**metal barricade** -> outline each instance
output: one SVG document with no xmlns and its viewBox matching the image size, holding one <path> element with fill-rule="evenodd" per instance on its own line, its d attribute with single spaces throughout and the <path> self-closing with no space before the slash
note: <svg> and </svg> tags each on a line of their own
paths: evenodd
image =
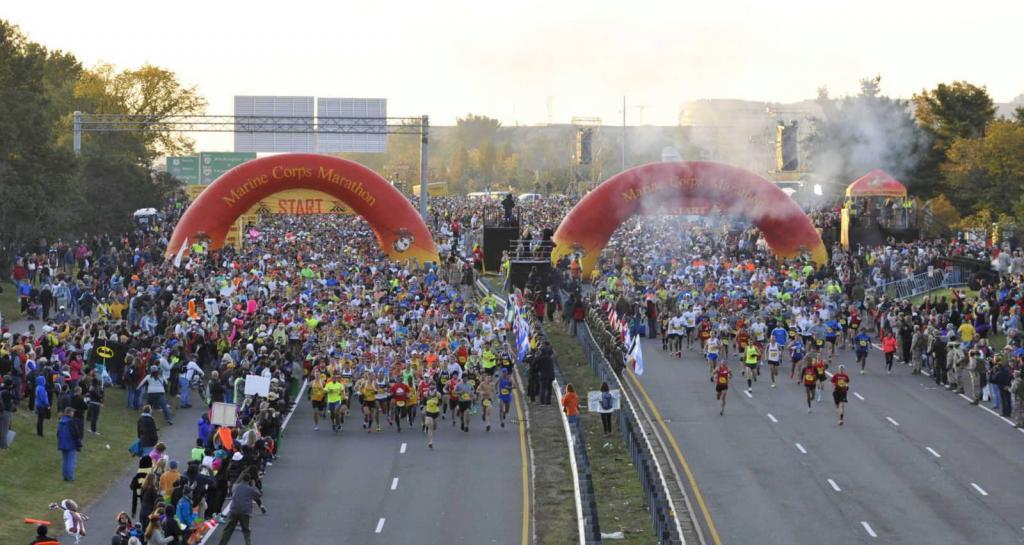
<svg viewBox="0 0 1024 545">
<path fill-rule="evenodd" d="M 877 296 L 884 295 L 892 298 L 903 299 L 925 294 L 939 289 L 966 285 L 968 277 L 965 271 L 959 267 L 951 267 L 946 269 L 935 269 L 929 272 L 921 273 L 908 278 L 897 280 L 866 290 L 870 294 Z"/>
<path fill-rule="evenodd" d="M 609 383 L 610 387 L 619 389 L 621 406 L 618 412 L 619 426 L 630 454 L 632 463 L 637 472 L 654 529 L 660 545 L 681 545 L 686 543 L 677 518 L 680 513 L 669 496 L 664 472 L 656 461 L 649 441 L 639 421 L 639 416 L 631 401 L 625 394 L 625 389 L 590 332 L 589 326 L 585 320 L 577 329 L 577 337 L 586 358 L 592 369 L 602 381 Z"/>
</svg>

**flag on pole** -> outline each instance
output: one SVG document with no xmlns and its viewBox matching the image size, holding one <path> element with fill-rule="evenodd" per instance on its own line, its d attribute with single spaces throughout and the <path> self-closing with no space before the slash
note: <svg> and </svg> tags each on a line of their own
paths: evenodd
<svg viewBox="0 0 1024 545">
<path fill-rule="evenodd" d="M 519 329 L 516 334 L 517 358 L 519 362 L 523 362 L 530 348 L 530 341 L 528 333 L 528 326 L 520 328 Z"/>
<path fill-rule="evenodd" d="M 174 268 L 180 268 L 181 263 L 183 255 L 185 250 L 188 246 L 188 239 L 187 236 L 178 251 L 173 262 Z"/>
<path fill-rule="evenodd" d="M 629 349 L 628 362 L 636 375 L 641 376 L 644 371 L 644 366 L 642 350 L 640 339 L 638 335 L 637 337 L 632 338 L 632 345 Z"/>
</svg>

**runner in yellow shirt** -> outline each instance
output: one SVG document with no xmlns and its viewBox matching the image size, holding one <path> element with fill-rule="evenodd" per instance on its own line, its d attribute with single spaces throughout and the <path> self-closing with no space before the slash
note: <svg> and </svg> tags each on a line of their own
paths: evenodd
<svg viewBox="0 0 1024 545">
<path fill-rule="evenodd" d="M 332 430 L 336 433 L 341 431 L 344 423 L 344 411 L 346 407 L 344 403 L 344 385 L 332 374 L 324 388 L 326 394 L 328 410 L 330 414 L 332 425 Z"/>
<path fill-rule="evenodd" d="M 319 421 L 326 407 L 325 400 L 325 388 L 326 381 L 319 371 L 315 371 L 313 380 L 310 384 L 309 395 L 313 410 L 314 430 L 319 431 Z"/>
</svg>

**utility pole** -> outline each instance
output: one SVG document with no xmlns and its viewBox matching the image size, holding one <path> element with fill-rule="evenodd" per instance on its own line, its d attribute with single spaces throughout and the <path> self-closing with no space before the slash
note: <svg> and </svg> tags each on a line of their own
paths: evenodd
<svg viewBox="0 0 1024 545">
<path fill-rule="evenodd" d="M 622 127 L 621 150 L 621 169 L 623 172 L 626 168 L 626 111 L 627 113 L 626 104 L 626 98 L 624 94 L 623 98 L 622 113 Z"/>
<path fill-rule="evenodd" d="M 73 115 L 73 150 L 76 155 L 80 155 L 81 151 L 81 136 L 82 130 L 81 119 L 82 113 L 79 111 L 75 111 Z"/>
<path fill-rule="evenodd" d="M 428 151 L 429 129 L 429 117 L 423 114 L 421 126 L 421 141 L 420 174 L 420 196 L 419 203 L 420 213 L 425 222 L 428 221 L 427 213 L 428 205 Z"/>
</svg>

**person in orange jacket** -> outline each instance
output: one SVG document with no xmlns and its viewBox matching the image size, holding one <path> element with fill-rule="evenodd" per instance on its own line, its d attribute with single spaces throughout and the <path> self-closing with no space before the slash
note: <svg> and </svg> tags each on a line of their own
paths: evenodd
<svg viewBox="0 0 1024 545">
<path fill-rule="evenodd" d="M 895 336 L 892 331 L 887 329 L 883 334 L 882 341 L 882 348 L 885 358 L 885 362 L 887 373 L 891 373 L 894 357 L 897 347 L 897 341 Z"/>
</svg>

